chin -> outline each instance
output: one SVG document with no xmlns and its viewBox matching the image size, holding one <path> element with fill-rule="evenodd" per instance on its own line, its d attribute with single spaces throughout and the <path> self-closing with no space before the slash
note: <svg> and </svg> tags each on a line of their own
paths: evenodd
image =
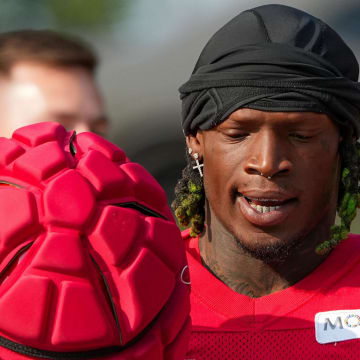
<svg viewBox="0 0 360 360">
<path fill-rule="evenodd" d="M 286 260 L 290 254 L 297 250 L 302 245 L 304 234 L 300 234 L 291 236 L 292 237 L 286 236 L 280 238 L 266 233 L 261 234 L 257 233 L 253 238 L 249 237 L 245 239 L 240 235 L 234 237 L 236 243 L 239 248 L 252 257 L 253 257 L 268 263 L 275 262 L 280 262 Z"/>
</svg>

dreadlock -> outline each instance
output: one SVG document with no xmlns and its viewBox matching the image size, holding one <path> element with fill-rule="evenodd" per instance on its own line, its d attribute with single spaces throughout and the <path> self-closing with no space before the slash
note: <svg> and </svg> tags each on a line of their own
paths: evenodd
<svg viewBox="0 0 360 360">
<path fill-rule="evenodd" d="M 360 205 L 359 183 L 360 177 L 360 144 L 349 135 L 342 143 L 340 149 L 340 153 L 342 165 L 341 170 L 341 177 L 339 187 L 338 207 L 337 208 L 340 220 L 340 224 L 331 226 L 331 238 L 317 246 L 316 251 L 319 255 L 325 254 L 338 245 L 343 240 L 347 237 L 350 231 L 350 225 L 356 216 L 357 210 Z M 175 188 L 175 199 L 171 205 L 181 226 L 186 227 L 191 227 L 190 232 L 191 237 L 195 237 L 202 233 L 204 229 L 205 213 L 204 207 L 205 201 L 205 195 L 203 181 L 198 172 L 193 170 L 193 160 L 187 153 L 187 165 L 183 170 L 182 177 L 178 182 Z"/>
<path fill-rule="evenodd" d="M 175 199 L 172 204 L 172 207 L 175 212 L 176 217 L 181 226 L 186 227 L 191 226 L 190 234 L 193 238 L 197 236 L 204 230 L 205 212 L 204 208 L 205 202 L 205 195 L 203 181 L 198 172 L 193 170 L 193 160 L 186 150 L 187 165 L 182 172 L 182 177 L 178 182 L 175 188 Z"/>
<path fill-rule="evenodd" d="M 338 204 L 337 210 L 340 220 L 340 225 L 333 225 L 331 228 L 331 236 L 330 240 L 324 242 L 317 246 L 316 252 L 321 255 L 325 254 L 329 251 L 337 246 L 342 240 L 346 239 L 350 231 L 350 227 L 352 222 L 356 216 L 357 208 L 360 207 L 359 182 L 360 178 L 360 144 L 355 139 L 348 137 L 342 144 L 340 148 L 340 154 L 342 163 L 341 180 L 340 178 Z"/>
</svg>

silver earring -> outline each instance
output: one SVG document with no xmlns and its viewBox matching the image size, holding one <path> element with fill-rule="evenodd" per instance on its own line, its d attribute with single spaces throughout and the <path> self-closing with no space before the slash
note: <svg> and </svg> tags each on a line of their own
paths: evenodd
<svg viewBox="0 0 360 360">
<path fill-rule="evenodd" d="M 203 177 L 203 174 L 201 168 L 202 167 L 205 165 L 201 164 L 200 165 L 199 159 L 198 161 L 199 155 L 198 153 L 194 153 L 193 156 L 194 159 L 196 163 L 196 166 L 193 167 L 193 169 L 197 169 L 199 171 L 200 177 Z M 191 155 L 193 151 L 193 149 L 189 147 L 188 149 L 188 153 Z"/>
<path fill-rule="evenodd" d="M 205 165 L 201 164 L 200 165 L 199 158 L 199 154 L 194 152 L 193 157 L 196 163 L 196 166 L 193 166 L 193 169 L 197 169 L 199 171 L 200 177 L 203 177 L 203 174 L 201 168 Z"/>
</svg>

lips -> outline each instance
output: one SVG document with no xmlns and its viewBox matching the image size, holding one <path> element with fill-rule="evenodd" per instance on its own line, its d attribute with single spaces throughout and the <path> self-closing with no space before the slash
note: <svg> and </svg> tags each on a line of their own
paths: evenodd
<svg viewBox="0 0 360 360">
<path fill-rule="evenodd" d="M 296 198 L 282 194 L 275 193 L 253 196 L 241 194 L 239 192 L 237 200 L 241 211 L 244 217 L 252 224 L 260 226 L 271 226 L 280 224 L 285 220 L 296 207 L 298 202 Z"/>
</svg>

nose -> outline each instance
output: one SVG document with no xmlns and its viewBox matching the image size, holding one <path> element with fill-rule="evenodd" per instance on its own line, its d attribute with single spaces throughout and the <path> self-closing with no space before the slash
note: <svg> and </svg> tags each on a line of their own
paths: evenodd
<svg viewBox="0 0 360 360">
<path fill-rule="evenodd" d="M 293 165 L 290 159 L 290 150 L 286 139 L 284 139 L 271 130 L 264 130 L 254 135 L 249 150 L 249 155 L 245 163 L 245 171 L 249 174 L 261 175 L 265 177 L 272 178 L 276 175 L 284 174 L 288 173 L 292 169 Z"/>
</svg>

